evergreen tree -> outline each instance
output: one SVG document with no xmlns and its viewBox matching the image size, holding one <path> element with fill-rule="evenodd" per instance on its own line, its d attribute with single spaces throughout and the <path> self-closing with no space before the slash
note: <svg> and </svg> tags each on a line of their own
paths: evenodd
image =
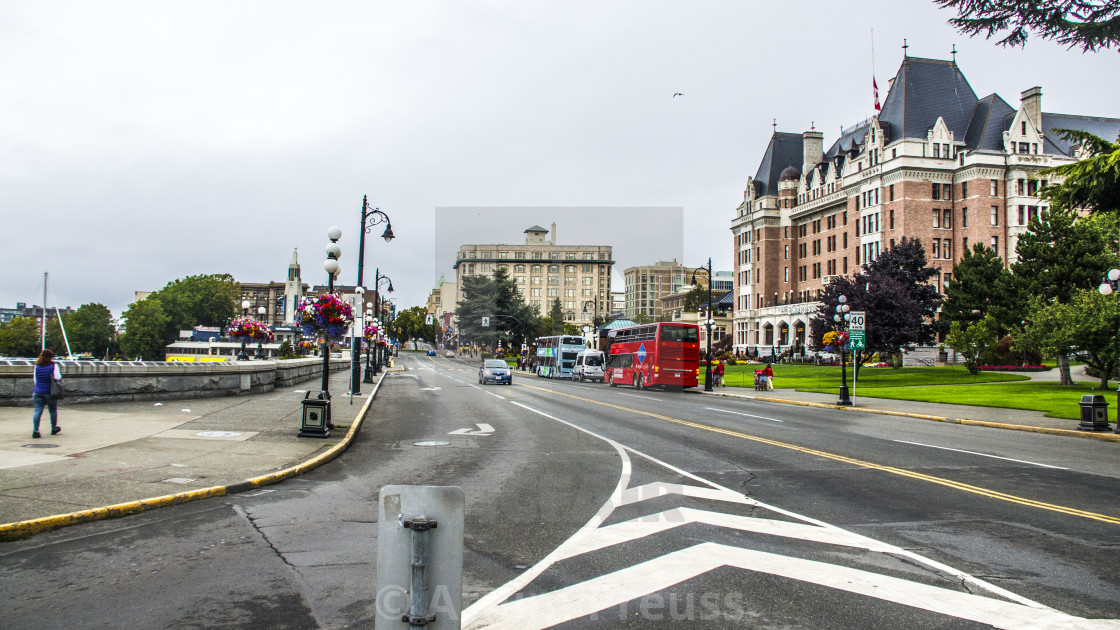
<svg viewBox="0 0 1120 630">
<path fill-rule="evenodd" d="M 983 34 L 989 39 L 1008 30 L 1007 35 L 997 42 L 1002 46 L 1025 46 L 1029 31 L 1070 48 L 1079 47 L 1085 52 L 1107 49 L 1120 43 L 1120 3 L 1115 0 L 1049 0 L 1045 2 L 1034 0 L 933 0 L 942 7 L 957 9 L 958 17 L 948 21 L 962 33 L 971 36 Z"/>
<path fill-rule="evenodd" d="M 971 251 L 966 250 L 961 260 L 955 265 L 953 277 L 949 282 L 941 309 L 942 318 L 953 323 L 959 322 L 965 327 L 990 315 L 994 319 L 996 332 L 1002 337 L 1019 324 L 1021 310 L 1017 303 L 1014 278 L 995 251 L 978 242 Z"/>
<path fill-rule="evenodd" d="M 559 298 L 554 298 L 550 306 L 550 317 L 552 326 L 551 335 L 559 335 L 564 333 L 564 318 Z"/>
</svg>

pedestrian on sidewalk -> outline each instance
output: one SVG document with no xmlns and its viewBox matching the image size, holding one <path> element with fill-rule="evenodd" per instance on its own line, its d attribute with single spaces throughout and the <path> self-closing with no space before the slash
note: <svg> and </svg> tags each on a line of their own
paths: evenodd
<svg viewBox="0 0 1120 630">
<path fill-rule="evenodd" d="M 55 435 L 61 432 L 61 428 L 57 422 L 57 394 L 52 392 L 52 384 L 56 382 L 61 387 L 62 376 L 59 365 L 53 361 L 53 352 L 49 349 L 43 349 L 36 361 L 33 373 L 34 386 L 33 395 L 34 410 L 33 415 L 33 429 L 32 438 L 40 438 L 39 425 L 44 406 L 48 408 L 51 424 L 51 435 Z"/>
<path fill-rule="evenodd" d="M 725 386 L 724 379 L 725 369 L 723 360 L 717 360 L 714 372 L 714 386 L 719 387 Z"/>
<path fill-rule="evenodd" d="M 773 390 L 773 379 L 774 375 L 772 367 L 770 363 L 767 363 L 763 369 L 762 373 L 766 380 L 766 390 Z"/>
</svg>

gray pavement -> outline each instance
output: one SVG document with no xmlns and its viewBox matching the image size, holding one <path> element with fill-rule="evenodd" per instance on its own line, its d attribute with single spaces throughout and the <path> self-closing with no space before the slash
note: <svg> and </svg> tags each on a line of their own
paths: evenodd
<svg viewBox="0 0 1120 630">
<path fill-rule="evenodd" d="M 5 524 L 69 514 L 154 498 L 232 486 L 307 462 L 342 442 L 375 385 L 366 383 L 351 403 L 347 394 L 350 374 L 338 371 L 331 378 L 335 429 L 327 439 L 298 438 L 303 393 L 318 390 L 317 380 L 259 395 L 174 401 L 60 405 L 59 414 L 62 434 L 50 437 L 47 417 L 42 420 L 43 439 L 31 439 L 31 409 L 26 407 L 0 407 L 0 535 L 5 531 Z M 865 398 L 858 398 L 854 410 L 996 425 L 1027 430 L 1089 436 L 1076 431 L 1077 421 L 1044 417 L 1040 412 Z M 718 389 L 710 395 L 726 395 L 793 404 L 835 406 L 837 395 L 780 390 L 764 392 L 735 387 Z M 1120 434 L 1090 434 L 1097 439 L 1118 439 Z"/>
<path fill-rule="evenodd" d="M 298 465 L 317 456 L 344 440 L 351 424 L 376 384 L 363 383 L 361 395 L 349 400 L 349 372 L 335 372 L 331 379 L 333 420 L 336 426 L 328 438 L 298 438 L 303 398 L 308 390 L 314 395 L 320 387 L 319 379 L 258 395 L 151 402 L 60 404 L 58 420 L 63 432 L 51 437 L 46 410 L 41 424 L 42 439 L 31 439 L 31 407 L 0 407 L 0 525 L 217 487 L 230 486 Z"/>
</svg>

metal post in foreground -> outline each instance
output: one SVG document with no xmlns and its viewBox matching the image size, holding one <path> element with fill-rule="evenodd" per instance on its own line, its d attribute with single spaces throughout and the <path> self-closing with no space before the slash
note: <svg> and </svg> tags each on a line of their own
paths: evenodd
<svg viewBox="0 0 1120 630">
<path fill-rule="evenodd" d="M 381 490 L 378 502 L 376 624 L 376 630 L 401 630 L 405 628 L 424 628 L 428 630 L 458 630 L 461 626 L 463 533 L 464 529 L 464 495 L 459 487 L 386 485 Z"/>
</svg>

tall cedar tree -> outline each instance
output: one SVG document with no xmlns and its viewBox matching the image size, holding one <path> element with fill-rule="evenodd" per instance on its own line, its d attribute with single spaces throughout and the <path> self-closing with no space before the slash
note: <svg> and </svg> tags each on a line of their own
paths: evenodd
<svg viewBox="0 0 1120 630">
<path fill-rule="evenodd" d="M 1050 0 L 1043 2 L 1035 0 L 933 0 L 942 7 L 957 9 L 958 17 L 949 21 L 962 34 L 973 36 L 983 34 L 987 40 L 1009 30 L 1009 33 L 997 42 L 1002 46 L 1025 46 L 1029 32 L 1071 48 L 1079 47 L 1085 52 L 1108 49 L 1120 42 L 1120 3 L 1115 0 Z"/>
<path fill-rule="evenodd" d="M 983 244 L 977 243 L 970 251 L 966 249 L 961 259 L 953 268 L 953 277 L 949 282 L 941 309 L 942 319 L 953 323 L 960 322 L 965 328 L 969 324 L 977 322 L 989 315 L 994 319 L 996 333 L 1002 338 L 1019 324 L 1022 310 L 1018 303 L 1014 283 L 1014 278 L 995 251 Z"/>
</svg>

